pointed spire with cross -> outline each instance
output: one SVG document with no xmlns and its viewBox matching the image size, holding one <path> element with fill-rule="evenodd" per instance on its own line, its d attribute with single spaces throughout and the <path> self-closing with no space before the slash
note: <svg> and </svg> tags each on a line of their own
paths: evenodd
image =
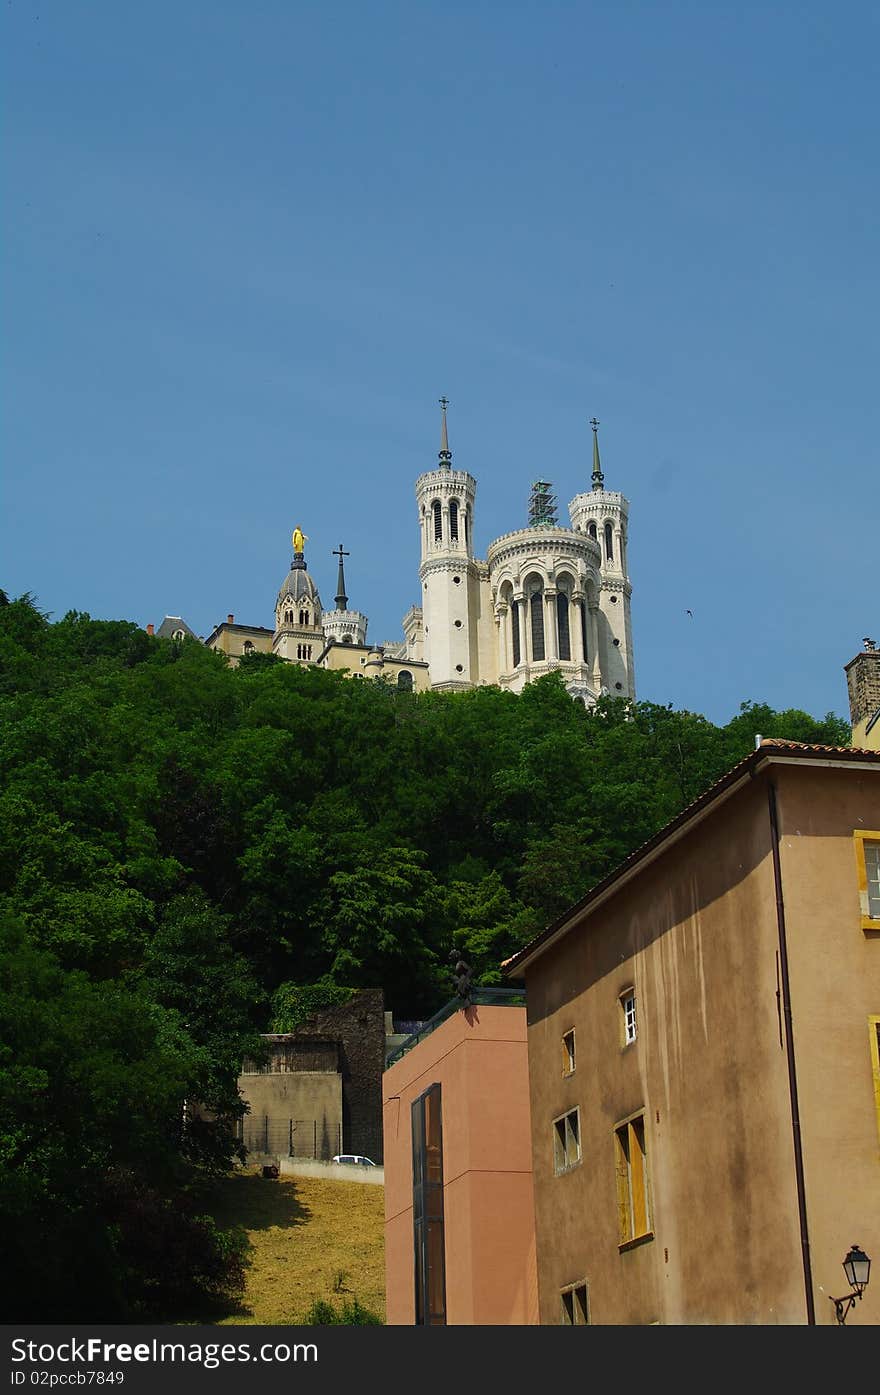
<svg viewBox="0 0 880 1395">
<path fill-rule="evenodd" d="M 338 569 L 337 592 L 335 599 L 337 610 L 346 610 L 348 605 L 348 598 L 345 591 L 344 564 L 343 560 L 345 556 L 350 556 L 349 552 L 343 550 L 343 546 L 341 542 L 338 549 L 333 551 L 332 555 L 339 557 Z"/>
<path fill-rule="evenodd" d="M 601 469 L 597 432 L 598 432 L 599 421 L 594 417 L 590 419 L 590 424 L 593 431 L 593 455 L 592 488 L 596 490 L 602 489 L 604 481 L 604 476 Z"/>
<path fill-rule="evenodd" d="M 452 455 L 448 443 L 446 411 L 450 401 L 444 395 L 438 400 L 441 407 L 442 414 L 441 427 L 441 442 L 439 454 L 439 459 L 441 468 L 447 468 L 451 465 Z"/>
</svg>

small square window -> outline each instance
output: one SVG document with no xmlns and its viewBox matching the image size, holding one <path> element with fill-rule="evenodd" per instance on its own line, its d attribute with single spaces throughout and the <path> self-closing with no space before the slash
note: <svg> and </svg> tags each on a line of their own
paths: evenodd
<svg viewBox="0 0 880 1395">
<path fill-rule="evenodd" d="M 856 830 L 853 835 L 855 848 L 862 929 L 880 930 L 880 831 Z"/>
<path fill-rule="evenodd" d="M 563 1047 L 563 1075 L 574 1073 L 576 1062 L 575 1035 L 574 1028 L 563 1035 L 562 1041 Z"/>
<path fill-rule="evenodd" d="M 626 990 L 620 997 L 620 1003 L 623 1045 L 629 1045 L 636 1040 L 637 1033 L 636 1000 L 635 990 L 631 988 Z"/>
<path fill-rule="evenodd" d="M 579 1112 L 577 1108 L 555 1120 L 553 1125 L 554 1141 L 554 1169 L 557 1176 L 575 1166 L 581 1159 L 579 1120 Z"/>
<path fill-rule="evenodd" d="M 587 1285 L 585 1282 L 567 1288 L 561 1291 L 561 1302 L 560 1321 L 562 1325 L 590 1325 Z"/>
</svg>

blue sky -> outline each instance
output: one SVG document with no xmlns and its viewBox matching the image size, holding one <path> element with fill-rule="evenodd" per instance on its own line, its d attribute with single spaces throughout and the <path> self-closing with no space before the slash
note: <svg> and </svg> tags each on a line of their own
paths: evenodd
<svg viewBox="0 0 880 1395">
<path fill-rule="evenodd" d="M 437 460 L 439 395 L 447 393 L 453 462 L 478 478 L 475 536 L 480 556 L 493 537 L 524 523 L 531 480 L 549 478 L 562 504 L 590 483 L 590 415 L 598 416 L 606 483 L 628 496 L 637 695 L 727 720 L 745 699 L 847 714 L 844 665 L 880 627 L 877 580 L 878 70 L 880 11 L 868 3 L 479 3 L 240 0 L 13 0 L 4 7 L 4 530 L 0 585 L 15 595 L 28 590 L 57 618 L 70 608 L 145 623 L 181 613 L 201 635 L 226 616 L 268 626 L 297 522 L 309 537 L 307 560 L 327 605 L 335 592 L 334 546 L 345 542 L 350 603 L 368 613 L 373 640 L 400 638 L 400 617 L 419 597 L 414 477 Z"/>
</svg>

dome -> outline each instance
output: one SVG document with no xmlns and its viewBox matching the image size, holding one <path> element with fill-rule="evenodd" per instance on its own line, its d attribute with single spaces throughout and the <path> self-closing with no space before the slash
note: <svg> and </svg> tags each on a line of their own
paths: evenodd
<svg viewBox="0 0 880 1395">
<path fill-rule="evenodd" d="M 285 579 L 279 591 L 277 604 L 280 606 L 287 598 L 291 598 L 296 604 L 307 598 L 312 602 L 315 614 L 315 624 L 320 623 L 322 609 L 319 594 L 314 582 L 304 566 L 298 566 L 294 564 Z"/>
</svg>

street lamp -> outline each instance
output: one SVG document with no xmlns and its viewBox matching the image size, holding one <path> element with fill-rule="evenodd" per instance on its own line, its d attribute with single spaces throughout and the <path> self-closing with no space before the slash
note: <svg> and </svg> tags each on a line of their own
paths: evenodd
<svg viewBox="0 0 880 1395">
<path fill-rule="evenodd" d="M 871 1263 L 870 1259 L 859 1246 L 853 1244 L 843 1262 L 844 1271 L 852 1290 L 851 1293 L 840 1298 L 830 1298 L 834 1304 L 836 1318 L 839 1325 L 844 1325 L 850 1309 L 857 1299 L 861 1299 L 863 1292 L 869 1281 Z"/>
</svg>

